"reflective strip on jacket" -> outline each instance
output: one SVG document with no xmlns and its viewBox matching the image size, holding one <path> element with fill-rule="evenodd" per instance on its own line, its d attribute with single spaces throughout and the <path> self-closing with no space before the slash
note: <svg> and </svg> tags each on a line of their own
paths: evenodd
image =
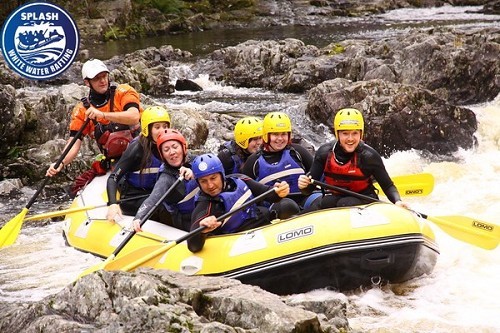
<svg viewBox="0 0 500 333">
<path fill-rule="evenodd" d="M 289 184 L 291 193 L 300 192 L 298 185 L 298 180 L 299 176 L 305 174 L 305 171 L 299 163 L 291 157 L 290 149 L 285 149 L 282 154 L 281 159 L 278 163 L 270 165 L 263 156 L 258 157 L 259 168 L 258 175 L 259 175 L 257 180 L 261 183 L 272 186 L 277 181 L 285 181 Z"/>
<path fill-rule="evenodd" d="M 162 161 L 157 158 L 154 154 L 151 154 L 151 160 L 149 164 L 144 169 L 140 170 L 133 171 L 126 174 L 126 179 L 129 184 L 137 188 L 141 188 L 147 190 L 151 190 L 153 189 L 160 172 L 161 171 Z"/>
</svg>

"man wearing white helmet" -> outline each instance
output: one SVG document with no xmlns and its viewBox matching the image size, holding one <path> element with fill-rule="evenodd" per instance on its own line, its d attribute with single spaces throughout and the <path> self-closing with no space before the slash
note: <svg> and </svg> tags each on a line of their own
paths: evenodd
<svg viewBox="0 0 500 333">
<path fill-rule="evenodd" d="M 88 99 L 90 106 L 86 107 L 83 102 L 77 103 L 72 112 L 70 124 L 70 136 L 67 142 L 67 146 L 83 125 L 87 118 L 93 120 L 82 130 L 82 137 L 75 142 L 62 162 L 56 170 L 52 163 L 47 171 L 46 176 L 54 176 L 73 160 L 78 154 L 84 136 L 88 135 L 96 139 L 99 147 L 107 159 L 107 168 L 111 160 L 119 158 L 125 149 L 127 144 L 138 132 L 140 117 L 140 100 L 139 95 L 129 84 L 111 84 L 109 78 L 109 69 L 101 60 L 93 59 L 86 62 L 82 67 L 82 77 L 86 86 L 90 88 Z"/>
</svg>

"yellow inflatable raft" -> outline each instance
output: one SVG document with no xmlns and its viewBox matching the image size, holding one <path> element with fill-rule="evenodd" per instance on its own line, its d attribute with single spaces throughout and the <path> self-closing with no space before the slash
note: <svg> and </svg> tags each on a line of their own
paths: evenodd
<svg viewBox="0 0 500 333">
<path fill-rule="evenodd" d="M 191 275 L 195 274 L 236 278 L 244 283 L 256 285 L 276 294 L 289 294 L 303 292 L 319 288 L 331 288 L 342 291 L 376 283 L 399 283 L 431 272 L 436 263 L 439 252 L 433 232 L 426 221 L 409 211 L 391 204 L 375 203 L 363 206 L 322 210 L 279 221 L 264 227 L 241 233 L 210 237 L 206 242 L 203 250 L 197 253 L 191 253 L 184 242 L 169 249 L 157 260 L 147 261 L 140 266 L 149 266 L 159 269 L 169 269 Z M 66 215 L 64 234 L 68 243 L 75 248 L 107 258 L 129 233 L 127 227 L 133 218 L 127 216 L 118 225 L 105 221 L 107 207 Z M 149 220 L 142 226 L 144 232 L 136 234 L 118 254 L 117 259 L 143 247 L 157 245 L 166 240 L 174 240 L 186 234 L 186 232 Z M 73 202 L 72 208 L 99 205 L 106 202 L 105 192 L 106 176 L 96 178 Z"/>
</svg>

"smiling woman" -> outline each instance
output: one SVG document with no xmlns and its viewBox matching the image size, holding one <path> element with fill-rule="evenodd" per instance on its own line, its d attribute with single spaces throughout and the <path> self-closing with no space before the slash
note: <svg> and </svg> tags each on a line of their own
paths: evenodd
<svg viewBox="0 0 500 333">
<path fill-rule="evenodd" d="M 198 187 L 193 178 L 193 173 L 187 160 L 187 142 L 184 136 L 178 131 L 174 129 L 167 129 L 162 133 L 160 133 L 156 140 L 156 145 L 161 157 L 163 163 L 160 168 L 158 178 L 155 183 L 151 194 L 142 204 L 135 215 L 132 225 L 135 231 L 141 231 L 141 223 L 145 223 L 144 216 L 149 210 L 160 202 L 160 208 L 156 219 L 163 223 L 186 231 L 190 229 L 191 213 L 194 207 L 194 199 L 195 195 L 198 191 Z M 179 177 L 182 177 L 182 182 L 169 195 L 164 197 L 164 193 L 176 182 Z"/>
<path fill-rule="evenodd" d="M 166 108 L 159 106 L 153 106 L 145 109 L 141 116 L 141 132 L 139 138 L 132 141 L 116 164 L 109 177 L 107 183 L 107 194 L 110 205 L 107 215 L 108 220 L 112 222 L 122 216 L 122 210 L 125 214 L 134 215 L 144 200 L 144 197 L 128 202 L 124 202 L 119 205 L 117 203 L 119 190 L 121 199 L 135 197 L 142 195 L 149 195 L 153 188 L 157 178 L 161 164 L 161 158 L 156 143 L 157 136 L 170 127 L 171 120 L 168 112 Z"/>
<path fill-rule="evenodd" d="M 360 205 L 378 199 L 373 182 L 376 181 L 384 192 L 389 200 L 399 206 L 409 208 L 407 204 L 402 201 L 398 190 L 387 172 L 379 153 L 362 141 L 365 129 L 363 116 L 359 110 L 352 108 L 345 108 L 338 111 L 334 116 L 333 127 L 336 140 L 322 145 L 315 154 L 313 165 L 310 169 L 309 175 L 301 175 L 298 180 L 298 186 L 304 193 L 311 193 L 315 188 L 314 183 L 324 178 L 327 184 L 337 188 L 348 189 L 347 193 L 330 188 L 325 195 L 320 196 L 311 202 L 305 211 L 314 211 L 319 209 Z M 362 197 L 368 198 L 368 201 Z"/>
</svg>

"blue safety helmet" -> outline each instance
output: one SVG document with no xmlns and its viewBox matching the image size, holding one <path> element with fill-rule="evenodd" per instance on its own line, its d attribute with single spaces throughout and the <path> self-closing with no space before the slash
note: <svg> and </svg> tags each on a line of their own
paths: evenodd
<svg viewBox="0 0 500 333">
<path fill-rule="evenodd" d="M 195 159 L 192 163 L 192 169 L 194 176 L 196 180 L 202 177 L 216 173 L 220 173 L 224 179 L 225 175 L 224 168 L 219 158 L 215 154 L 207 153 L 209 154 L 204 154 L 197 157 Z"/>
</svg>

